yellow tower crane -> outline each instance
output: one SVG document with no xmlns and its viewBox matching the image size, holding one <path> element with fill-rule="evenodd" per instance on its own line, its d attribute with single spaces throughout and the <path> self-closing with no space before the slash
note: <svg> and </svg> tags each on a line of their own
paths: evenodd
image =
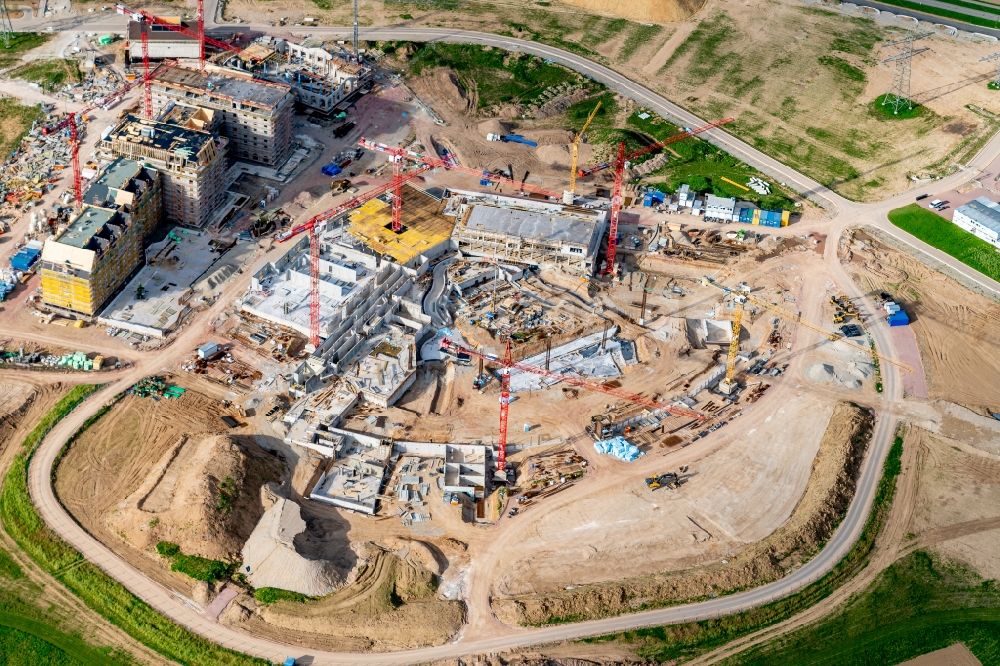
<svg viewBox="0 0 1000 666">
<path fill-rule="evenodd" d="M 574 139 L 571 145 L 571 171 L 569 185 L 569 189 L 564 197 L 567 203 L 571 203 L 575 192 L 579 155 L 579 144 L 583 135 L 590 125 L 601 107 L 602 101 L 598 102 L 587 118 L 583 126 Z"/>
<path fill-rule="evenodd" d="M 893 365 L 905 372 L 912 372 L 912 368 L 906 364 L 893 358 L 876 354 L 873 348 L 851 340 L 839 332 L 830 331 L 819 325 L 802 318 L 800 313 L 795 313 L 782 307 L 752 296 L 749 287 L 743 283 L 734 289 L 720 284 L 710 277 L 706 276 L 702 280 L 702 285 L 713 286 L 728 294 L 734 294 L 737 305 L 732 321 L 733 337 L 729 348 L 725 378 L 719 385 L 720 391 L 726 394 L 730 393 L 735 387 L 734 381 L 735 363 L 738 353 L 742 319 L 745 303 L 750 303 L 769 311 L 792 323 L 800 325 L 824 335 L 831 341 L 838 341 L 871 355 L 876 362 L 884 361 Z"/>
</svg>

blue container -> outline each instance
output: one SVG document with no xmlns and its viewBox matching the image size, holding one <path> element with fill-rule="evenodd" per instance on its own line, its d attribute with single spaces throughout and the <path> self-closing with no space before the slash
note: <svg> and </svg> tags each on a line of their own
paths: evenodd
<svg viewBox="0 0 1000 666">
<path fill-rule="evenodd" d="M 902 309 L 886 318 L 890 327 L 901 326 L 907 326 L 910 322 L 908 315 Z"/>
<path fill-rule="evenodd" d="M 759 223 L 762 226 L 777 228 L 781 226 L 782 211 L 760 210 Z"/>
<path fill-rule="evenodd" d="M 754 209 L 750 208 L 744 208 L 739 210 L 739 222 L 741 223 L 748 224 L 752 223 L 754 213 Z"/>
<path fill-rule="evenodd" d="M 665 193 L 661 192 L 658 190 L 652 190 L 645 193 L 643 200 L 643 205 L 646 207 L 651 207 L 665 202 Z"/>
</svg>

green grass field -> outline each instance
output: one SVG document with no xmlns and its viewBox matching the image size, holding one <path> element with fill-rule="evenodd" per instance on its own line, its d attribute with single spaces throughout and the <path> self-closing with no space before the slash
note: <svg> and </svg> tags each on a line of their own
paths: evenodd
<svg viewBox="0 0 1000 666">
<path fill-rule="evenodd" d="M 0 518 L 7 533 L 36 564 L 54 577 L 93 610 L 140 642 L 175 662 L 203 666 L 235 666 L 252 665 L 264 666 L 267 662 L 223 648 L 170 621 L 97 567 L 85 561 L 77 551 L 63 541 L 47 527 L 31 501 L 27 484 L 28 465 L 35 449 L 52 427 L 100 387 L 86 385 L 73 388 L 44 416 L 26 438 L 6 474 L 0 493 Z"/>
<path fill-rule="evenodd" d="M 424 70 L 436 67 L 447 67 L 454 71 L 467 91 L 475 91 L 478 97 L 477 106 L 481 109 L 504 103 L 529 103 L 536 100 L 546 88 L 568 82 L 578 82 L 584 80 L 577 74 L 560 66 L 546 63 L 536 57 L 524 54 L 511 54 L 505 51 L 472 45 L 436 43 L 412 44 L 416 51 L 408 58 L 407 65 L 410 74 L 419 76 Z"/>
<path fill-rule="evenodd" d="M 13 69 L 9 72 L 10 76 L 39 84 L 45 91 L 52 91 L 66 84 L 71 84 L 81 82 L 83 76 L 76 61 L 59 59 L 33 61 Z"/>
<path fill-rule="evenodd" d="M 182 573 L 196 580 L 208 582 L 227 579 L 231 574 L 233 566 L 221 561 L 183 553 L 177 543 L 162 541 L 156 544 L 157 553 L 171 562 L 171 570 Z"/>
<path fill-rule="evenodd" d="M 892 224 L 955 258 L 972 268 L 995 280 L 1000 280 L 1000 252 L 990 244 L 963 230 L 944 218 L 916 204 L 911 204 L 890 212 L 888 217 Z"/>
<path fill-rule="evenodd" d="M 20 104 L 16 99 L 8 97 L 0 97 L 0 159 L 4 158 L 16 149 L 25 135 L 30 130 L 34 121 L 43 119 L 43 114 L 39 106 L 28 106 Z"/>
<path fill-rule="evenodd" d="M 289 601 L 301 603 L 312 600 L 313 597 L 300 593 L 279 588 L 269 587 L 254 589 L 253 597 L 259 602 L 263 604 L 269 604 L 281 601 Z"/>
<path fill-rule="evenodd" d="M 895 664 L 958 642 L 964 643 L 983 664 L 1000 664 L 1000 588 L 995 581 L 985 580 L 962 565 L 939 559 L 923 551 L 917 551 L 903 558 L 884 571 L 871 587 L 850 600 L 840 612 L 826 619 L 751 649 L 721 663 L 734 665 L 761 666 L 773 664 L 850 665 L 877 664 Z"/>
<path fill-rule="evenodd" d="M 39 33 L 14 33 L 11 38 L 10 46 L 6 48 L 0 47 L 0 69 L 9 67 L 18 62 L 24 53 L 40 46 L 47 42 L 54 35 Z"/>
</svg>

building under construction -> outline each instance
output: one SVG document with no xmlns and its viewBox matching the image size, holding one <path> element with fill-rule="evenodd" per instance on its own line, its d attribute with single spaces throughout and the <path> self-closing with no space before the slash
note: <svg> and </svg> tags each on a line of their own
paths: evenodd
<svg viewBox="0 0 1000 666">
<path fill-rule="evenodd" d="M 224 198 L 225 155 L 228 143 L 226 138 L 205 131 L 171 123 L 148 120 L 129 114 L 120 124 L 109 132 L 99 145 L 99 151 L 106 154 L 142 161 L 160 171 L 162 181 L 164 214 L 170 221 L 183 225 L 198 228 L 204 227 L 221 206 Z"/>
<path fill-rule="evenodd" d="M 196 59 L 200 57 L 200 44 L 197 37 L 157 24 L 145 21 L 129 21 L 127 32 L 127 61 L 132 62 L 141 62 L 143 58 L 141 43 L 144 32 L 148 42 L 148 54 L 150 59 L 156 60 L 168 58 L 179 58 Z M 177 26 L 186 27 L 179 17 L 164 17 L 162 20 Z"/>
<path fill-rule="evenodd" d="M 330 114 L 362 90 L 373 78 L 373 69 L 333 49 L 328 49 L 322 40 L 310 38 L 300 44 L 286 40 L 262 36 L 240 52 L 231 55 L 225 62 L 228 66 L 252 72 L 258 78 L 289 85 L 297 101 L 304 106 L 314 109 L 324 114 Z"/>
<path fill-rule="evenodd" d="M 524 266 L 552 267 L 575 274 L 588 275 L 596 270 L 601 240 L 604 235 L 607 217 L 607 211 L 478 192 L 453 190 L 444 213 L 456 217 L 453 239 L 462 252 L 469 255 L 489 257 Z"/>
<path fill-rule="evenodd" d="M 293 148 L 292 137 L 294 98 L 289 85 L 261 80 L 248 73 L 207 63 L 203 74 L 196 65 L 180 64 L 162 71 L 151 84 L 154 113 L 158 114 L 166 110 L 171 103 L 200 107 L 212 110 L 219 115 L 221 132 L 231 141 L 230 157 L 275 166 L 283 164 L 291 154 Z"/>
<path fill-rule="evenodd" d="M 143 261 L 145 239 L 159 222 L 161 214 L 161 185 L 159 173 L 132 160 L 118 159 L 109 165 L 84 194 L 87 204 L 62 233 L 47 240 L 43 248 L 41 263 L 42 300 L 47 305 L 85 316 L 94 316 Z"/>
</svg>

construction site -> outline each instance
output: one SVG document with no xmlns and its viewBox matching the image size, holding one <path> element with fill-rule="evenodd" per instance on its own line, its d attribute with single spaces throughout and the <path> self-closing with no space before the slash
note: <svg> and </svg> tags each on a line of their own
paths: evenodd
<svg viewBox="0 0 1000 666">
<path fill-rule="evenodd" d="M 940 425 L 939 408 L 997 415 L 1000 405 L 960 380 L 981 358 L 967 348 L 953 367 L 942 321 L 956 316 L 994 350 L 996 303 L 982 296 L 939 312 L 931 270 L 843 218 L 832 203 L 738 146 L 726 153 L 732 117 L 701 120 L 636 101 L 555 60 L 515 51 L 500 57 L 510 100 L 432 50 L 451 48 L 382 41 L 325 38 L 320 30 L 207 30 L 201 2 L 195 19 L 116 5 L 122 39 L 92 46 L 104 67 L 59 91 L 61 102 L 30 126 L 4 166 L 0 287 L 0 373 L 47 373 L 63 383 L 103 376 L 102 411 L 90 413 L 51 465 L 52 493 L 74 522 L 127 566 L 223 629 L 301 651 L 393 652 L 484 639 L 499 628 L 572 623 L 712 599 L 781 580 L 820 554 L 861 492 L 861 464 L 893 434 L 886 413 Z M 495 46 L 450 45 L 477 64 L 495 58 Z M 711 186 L 686 160 L 729 166 Z"/>
</svg>

